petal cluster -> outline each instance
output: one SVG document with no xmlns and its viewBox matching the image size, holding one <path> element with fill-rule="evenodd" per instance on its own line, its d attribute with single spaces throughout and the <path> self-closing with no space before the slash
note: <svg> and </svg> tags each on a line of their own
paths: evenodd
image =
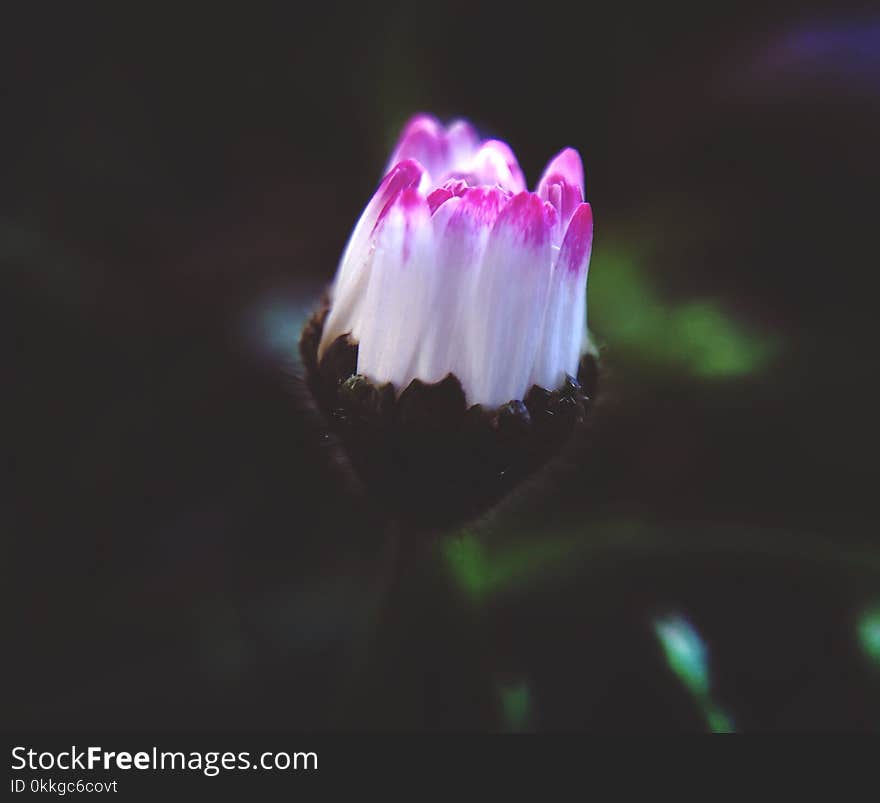
<svg viewBox="0 0 880 803">
<path fill-rule="evenodd" d="M 420 115 L 408 122 L 392 155 L 385 176 L 356 225 L 343 254 L 331 292 L 331 304 L 319 347 L 319 356 L 339 336 L 348 335 L 359 344 L 357 371 L 377 383 L 391 382 L 399 393 L 415 378 L 431 384 L 452 373 L 459 379 L 469 404 L 496 406 L 524 397 L 533 383 L 551 390 L 562 385 L 567 374 L 575 376 L 586 334 L 586 285 L 593 230 L 591 207 L 584 200 L 583 168 L 577 151 L 566 149 L 550 161 L 534 192 L 529 192 L 512 149 L 498 140 L 480 141 L 471 125 L 461 120 L 445 127 L 432 117 Z"/>
</svg>

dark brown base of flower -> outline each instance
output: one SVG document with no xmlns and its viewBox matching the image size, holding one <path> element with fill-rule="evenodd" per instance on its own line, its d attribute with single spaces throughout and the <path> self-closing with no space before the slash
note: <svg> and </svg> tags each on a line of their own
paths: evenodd
<svg viewBox="0 0 880 803">
<path fill-rule="evenodd" d="M 585 422 L 598 386 L 598 362 L 588 354 L 581 361 L 577 379 L 568 377 L 563 387 L 551 391 L 534 385 L 524 400 L 513 400 L 498 408 L 468 407 L 459 379 L 451 374 L 438 383 L 427 384 L 415 379 L 397 398 L 391 384 L 377 386 L 356 372 L 358 346 L 346 337 L 336 339 L 318 362 L 317 351 L 328 309 L 324 301 L 303 330 L 300 345 L 308 386 L 343 442 L 357 474 L 381 504 L 401 518 L 422 529 L 446 527 L 482 513 L 557 454 Z"/>
</svg>

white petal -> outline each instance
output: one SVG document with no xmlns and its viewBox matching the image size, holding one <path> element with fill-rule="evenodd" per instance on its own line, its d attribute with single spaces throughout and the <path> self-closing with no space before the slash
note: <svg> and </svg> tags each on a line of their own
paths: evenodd
<svg viewBox="0 0 880 803">
<path fill-rule="evenodd" d="M 408 120 L 404 126 L 386 167 L 386 172 L 390 171 L 398 162 L 408 159 L 417 160 L 429 173 L 434 174 L 445 166 L 445 133 L 443 127 L 433 115 L 417 114 Z"/>
<path fill-rule="evenodd" d="M 551 274 L 550 222 L 544 203 L 533 193 L 521 193 L 510 200 L 499 216 L 490 234 L 469 315 L 468 328 L 471 333 L 471 374 L 474 384 L 467 389 L 473 402 L 495 407 L 513 399 L 522 399 L 528 389 L 539 341 Z"/>
<path fill-rule="evenodd" d="M 318 350 L 318 358 L 322 356 L 326 348 L 339 336 L 350 333 L 356 338 L 359 334 L 358 330 L 360 309 L 368 282 L 372 255 L 371 240 L 375 226 L 386 206 L 402 189 L 419 185 L 425 174 L 423 167 L 413 160 L 406 160 L 394 166 L 382 181 L 362 214 L 351 235 L 341 259 L 331 292 L 331 309 L 325 324 Z"/>
<path fill-rule="evenodd" d="M 550 390 L 561 387 L 566 375 L 576 376 L 583 345 L 586 320 L 586 285 L 592 242 L 593 224 L 590 204 L 581 204 L 573 215 L 553 271 L 543 324 L 543 334 L 530 382 Z"/>
<path fill-rule="evenodd" d="M 580 157 L 576 149 L 566 148 L 549 162 L 540 180 L 536 191 L 539 196 L 553 205 L 557 212 L 557 224 L 554 228 L 553 237 L 554 245 L 560 245 L 572 216 L 580 203 L 584 202 L 583 185 L 583 170 Z"/>
<path fill-rule="evenodd" d="M 377 383 L 391 382 L 399 394 L 415 378 L 416 356 L 431 312 L 430 308 L 432 281 L 434 277 L 434 240 L 430 211 L 426 201 L 415 189 L 409 188 L 400 193 L 384 214 L 375 233 L 371 275 L 364 299 L 359 338 L 358 371 Z"/>
<path fill-rule="evenodd" d="M 480 144 L 478 135 L 471 124 L 463 120 L 455 120 L 447 128 L 446 135 L 449 151 L 449 164 L 446 170 L 454 170 L 457 166 L 466 164 L 477 150 Z"/>
<path fill-rule="evenodd" d="M 539 194 L 541 185 L 555 181 L 561 178 L 571 185 L 579 188 L 584 193 L 584 174 L 582 161 L 578 152 L 572 148 L 566 148 L 549 161 L 539 182 Z"/>
<path fill-rule="evenodd" d="M 451 372 L 461 381 L 469 402 L 468 390 L 473 384 L 469 320 L 472 316 L 477 281 L 490 231 L 507 198 L 499 188 L 475 188 L 467 190 L 461 197 L 448 199 L 437 210 L 433 218 L 436 247 L 436 279 L 433 286 L 430 319 L 419 353 L 418 376 L 426 382 L 438 382 Z"/>
</svg>

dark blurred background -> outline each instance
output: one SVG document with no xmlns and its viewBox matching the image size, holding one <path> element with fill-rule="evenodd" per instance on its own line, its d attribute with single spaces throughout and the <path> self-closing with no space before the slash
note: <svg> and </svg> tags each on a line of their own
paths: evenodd
<svg viewBox="0 0 880 803">
<path fill-rule="evenodd" d="M 880 178 L 880 14 L 844 4 L 726 3 L 639 11 L 627 4 L 502 5 L 454 2 L 309 6 L 309 10 L 158 11 L 81 4 L 29 5 L 4 23 L 0 241 L 6 350 L 4 440 L 9 466 L 2 523 L 7 727 L 55 731 L 86 728 L 224 730 L 868 730 L 880 728 L 880 544 L 877 532 L 873 402 L 877 189 Z M 400 563 L 367 499 L 347 493 L 321 428 L 304 411 L 295 375 L 297 336 L 376 182 L 401 124 L 416 110 L 466 118 L 512 145 L 531 183 L 550 156 L 568 144 L 582 152 L 597 227 L 589 283 L 589 317 L 605 368 L 590 442 L 490 515 Z"/>
</svg>

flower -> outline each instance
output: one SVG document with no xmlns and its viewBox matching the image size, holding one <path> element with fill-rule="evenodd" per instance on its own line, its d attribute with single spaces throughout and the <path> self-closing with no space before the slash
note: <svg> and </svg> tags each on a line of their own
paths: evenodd
<svg viewBox="0 0 880 803">
<path fill-rule="evenodd" d="M 586 344 L 586 282 L 592 242 L 592 212 L 583 199 L 583 170 L 578 152 L 567 148 L 550 161 L 534 193 L 529 191 L 511 148 L 497 140 L 480 141 L 471 125 L 459 120 L 444 128 L 435 118 L 419 114 L 407 124 L 393 153 L 384 177 L 353 230 L 329 292 L 304 327 L 300 342 L 305 381 L 328 457 L 336 467 L 349 469 L 342 487 L 367 489 L 378 510 L 422 533 L 435 531 L 480 515 L 575 441 L 592 407 L 598 375 L 594 354 L 583 352 Z"/>
<path fill-rule="evenodd" d="M 458 120 L 445 128 L 433 117 L 418 114 L 405 127 L 391 157 L 386 174 L 355 227 L 341 259 L 329 296 L 329 308 L 316 354 L 319 361 L 337 339 L 345 336 L 358 345 L 356 372 L 378 386 L 390 383 L 398 396 L 416 379 L 426 384 L 438 383 L 451 374 L 460 382 L 467 404 L 493 408 L 525 398 L 532 385 L 554 391 L 577 373 L 586 337 L 586 286 L 593 231 L 591 205 L 584 203 L 582 162 L 576 150 L 566 148 L 549 162 L 534 192 L 529 192 L 512 149 L 500 140 L 480 141 L 469 123 Z"/>
</svg>

